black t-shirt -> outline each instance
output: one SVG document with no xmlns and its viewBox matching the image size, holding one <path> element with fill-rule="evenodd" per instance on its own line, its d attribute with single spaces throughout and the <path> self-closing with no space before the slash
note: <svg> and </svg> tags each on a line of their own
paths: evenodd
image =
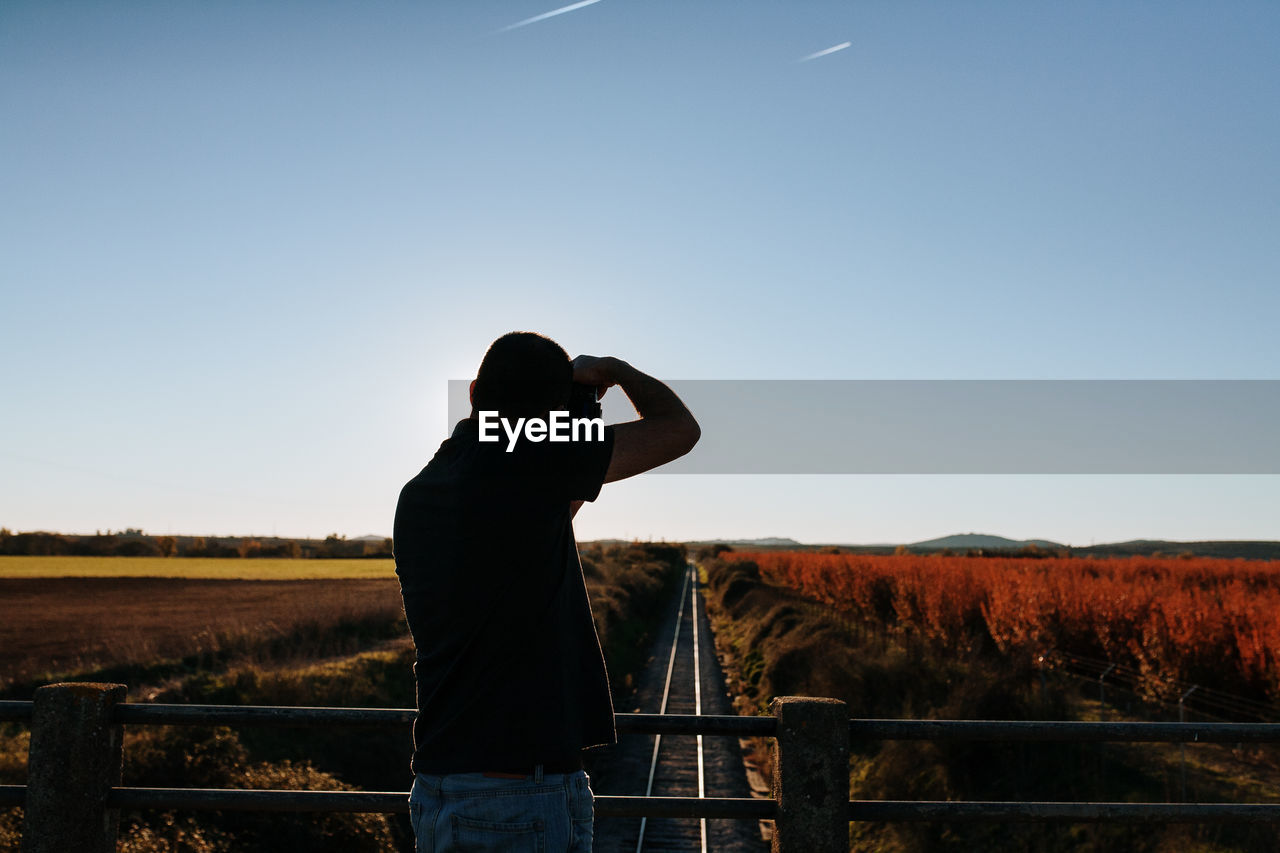
<svg viewBox="0 0 1280 853">
<path fill-rule="evenodd" d="M 462 420 L 425 468 L 401 491 L 394 526 L 394 552 L 407 619 L 415 644 L 418 715 L 414 727 L 413 772 L 432 773 L 473 772 L 573 761 L 583 748 L 615 742 L 613 710 L 601 648 L 594 627 L 571 524 L 570 501 L 594 501 L 601 487 L 613 449 L 613 427 L 605 427 L 604 441 L 532 442 L 522 436 L 510 453 L 505 433 L 496 443 L 479 442 L 476 420 Z"/>
</svg>

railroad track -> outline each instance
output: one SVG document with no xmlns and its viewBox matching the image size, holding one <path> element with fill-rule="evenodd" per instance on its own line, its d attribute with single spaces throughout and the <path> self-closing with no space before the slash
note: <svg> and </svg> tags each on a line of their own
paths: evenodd
<svg viewBox="0 0 1280 853">
<path fill-rule="evenodd" d="M 618 744 L 594 756 L 588 767 L 596 793 L 641 796 L 750 796 L 738 740 L 728 736 L 623 735 Z M 652 650 L 649 665 L 639 678 L 630 710 L 646 713 L 691 714 L 733 714 L 700 595 L 696 571 L 690 563 L 679 597 L 666 613 Z M 660 851 L 766 851 L 755 821 L 642 818 L 602 818 L 596 820 L 594 849 L 600 853 L 656 853 Z"/>
</svg>

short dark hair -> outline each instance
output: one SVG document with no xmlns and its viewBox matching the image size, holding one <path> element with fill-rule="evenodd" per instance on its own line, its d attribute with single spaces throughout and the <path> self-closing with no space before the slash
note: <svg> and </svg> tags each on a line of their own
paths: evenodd
<svg viewBox="0 0 1280 853">
<path fill-rule="evenodd" d="M 533 332 L 511 332 L 495 340 L 485 354 L 477 375 L 473 396 L 473 406 L 478 411 L 497 411 L 504 417 L 545 417 L 550 411 L 566 404 L 570 396 L 573 368 L 567 352 L 551 339 Z"/>
</svg>

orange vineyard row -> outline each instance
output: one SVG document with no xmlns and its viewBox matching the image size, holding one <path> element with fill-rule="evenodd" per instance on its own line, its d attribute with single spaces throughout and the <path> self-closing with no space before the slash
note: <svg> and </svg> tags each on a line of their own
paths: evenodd
<svg viewBox="0 0 1280 853">
<path fill-rule="evenodd" d="M 1280 697 L 1280 562 L 1140 557 L 1122 559 L 981 557 L 926 555 L 883 556 L 805 552 L 737 552 L 724 557 L 757 562 L 764 577 L 845 611 L 860 621 L 911 632 L 940 648 L 957 651 L 993 645 L 1008 656 L 1036 656 L 1055 650 L 1123 662 L 1142 671 L 1150 693 L 1161 694 L 1171 680 L 1197 683 L 1272 701 Z"/>
</svg>

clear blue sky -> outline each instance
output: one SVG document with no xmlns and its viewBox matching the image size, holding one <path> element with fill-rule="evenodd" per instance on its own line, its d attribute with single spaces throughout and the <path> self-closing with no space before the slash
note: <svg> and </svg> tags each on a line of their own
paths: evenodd
<svg viewBox="0 0 1280 853">
<path fill-rule="evenodd" d="M 558 2 L 43 3 L 0 4 L 0 271 L 3 293 L 0 525 L 81 532 L 138 525 L 151 532 L 303 535 L 388 533 L 397 492 L 445 436 L 445 380 L 472 375 L 487 343 L 512 328 L 542 330 L 574 353 L 614 354 L 667 378 L 1280 378 L 1280 64 L 1280 5 L 1273 3 L 656 3 L 609 0 L 517 29 L 502 28 L 559 6 Z M 973 530 L 1082 543 L 1128 538 L 1280 538 L 1280 477 L 664 477 L 610 485 L 577 521 L 580 538 L 790 535 L 805 541 L 904 541 Z M 847 41 L 851 47 L 804 63 L 798 59 Z"/>
</svg>

